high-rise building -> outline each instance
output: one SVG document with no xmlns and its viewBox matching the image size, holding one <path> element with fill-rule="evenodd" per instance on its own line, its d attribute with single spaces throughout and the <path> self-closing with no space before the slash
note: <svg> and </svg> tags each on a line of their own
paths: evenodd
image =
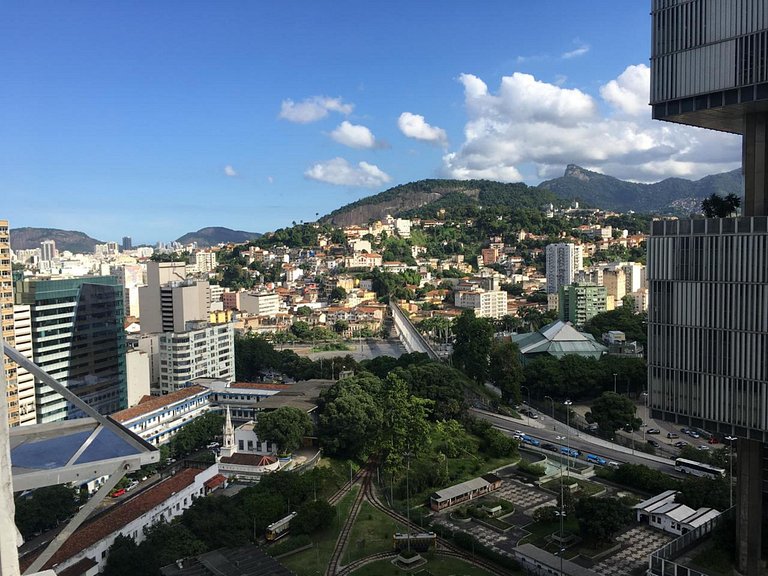
<svg viewBox="0 0 768 576">
<path fill-rule="evenodd" d="M 558 243 L 546 245 L 546 287 L 547 293 L 557 293 L 561 286 L 568 285 L 574 282 L 574 278 L 577 271 L 583 269 L 583 254 L 581 245 L 570 243 Z"/>
<path fill-rule="evenodd" d="M 37 424 L 36 416 L 35 389 L 34 376 L 21 366 L 17 366 L 17 382 L 19 411 L 19 426 Z M 33 361 L 31 310 L 29 305 L 13 305 L 15 347 L 14 348 L 28 360 Z"/>
<path fill-rule="evenodd" d="M 122 239 L 122 249 L 123 251 L 127 251 L 132 249 L 132 238 L 129 236 L 124 236 Z"/>
<path fill-rule="evenodd" d="M 654 118 L 742 135 L 744 184 L 743 217 L 654 222 L 648 242 L 648 335 L 649 403 L 653 416 L 738 437 L 737 532 L 739 572 L 749 576 L 762 574 L 761 550 L 762 530 L 768 518 L 768 450 L 768 281 L 768 185 L 766 137 L 768 133 L 768 8 L 762 0 L 652 0 L 651 104 Z"/>
<path fill-rule="evenodd" d="M 574 284 L 566 286 L 560 286 L 558 300 L 559 306 L 558 313 L 559 319 L 582 328 L 586 322 L 597 314 L 606 311 L 607 289 L 603 286 L 584 284 Z"/>
<path fill-rule="evenodd" d="M 123 328 L 123 289 L 114 277 L 84 277 L 71 279 L 25 279 L 16 283 L 15 299 L 17 303 L 30 306 L 34 362 L 102 414 L 108 414 L 126 408 L 125 336 Z M 49 387 L 36 379 L 35 387 L 37 423 L 46 423 L 82 416 L 82 411 L 71 405 Z"/>
<path fill-rule="evenodd" d="M 190 322 L 185 331 L 178 333 L 164 333 L 159 336 L 159 354 L 160 364 L 159 385 L 161 394 L 168 394 L 185 386 L 190 380 L 201 377 L 216 378 L 232 382 L 235 376 L 234 353 L 234 332 L 232 323 L 213 325 L 204 322 Z"/>
<path fill-rule="evenodd" d="M 195 254 L 195 262 L 200 273 L 206 274 L 214 271 L 217 265 L 216 260 L 216 253 L 209 251 L 200 251 Z"/>
<path fill-rule="evenodd" d="M 141 329 L 143 333 L 184 332 L 187 322 L 207 320 L 209 312 L 209 282 L 203 281 L 187 280 L 185 271 L 186 265 L 181 262 L 148 262 L 147 267 L 147 286 L 139 288 Z"/>
<path fill-rule="evenodd" d="M 58 255 L 58 251 L 56 248 L 56 244 L 54 240 L 45 240 L 40 243 L 41 247 L 41 261 L 51 261 L 55 259 Z"/>
<path fill-rule="evenodd" d="M 10 249 L 10 235 L 9 224 L 7 220 L 0 220 L 0 336 L 13 347 L 15 341 L 13 311 L 13 291 L 12 268 Z M 8 409 L 9 426 L 19 426 L 18 388 L 17 383 L 17 366 L 7 357 L 3 357 L 3 367 L 5 374 L 6 388 L 5 392 Z"/>
</svg>

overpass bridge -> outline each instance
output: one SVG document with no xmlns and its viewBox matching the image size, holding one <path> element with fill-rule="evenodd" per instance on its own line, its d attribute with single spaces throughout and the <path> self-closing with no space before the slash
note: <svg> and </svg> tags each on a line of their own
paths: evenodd
<svg viewBox="0 0 768 576">
<path fill-rule="evenodd" d="M 401 309 L 397 303 L 390 299 L 389 305 L 394 323 L 399 339 L 409 353 L 416 352 L 424 353 L 428 355 L 430 359 L 440 361 L 441 358 L 424 337 L 415 327 L 408 317 Z"/>
</svg>

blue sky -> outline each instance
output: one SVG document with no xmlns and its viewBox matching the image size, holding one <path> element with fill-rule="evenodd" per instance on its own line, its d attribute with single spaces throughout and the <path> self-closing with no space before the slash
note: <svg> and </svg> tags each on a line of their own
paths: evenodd
<svg viewBox="0 0 768 576">
<path fill-rule="evenodd" d="M 485 178 L 533 183 L 559 175 L 570 162 L 626 179 L 656 181 L 671 176 L 697 178 L 739 166 L 739 143 L 736 137 L 650 121 L 648 105 L 649 4 L 646 0 L 450 1 L 301 1 L 265 2 L 5 0 L 0 9 L 0 217 L 11 220 L 11 227 L 36 226 L 81 230 L 105 242 L 129 235 L 137 242 L 167 241 L 207 225 L 262 232 L 320 216 L 342 205 L 397 184 L 425 178 Z"/>
</svg>

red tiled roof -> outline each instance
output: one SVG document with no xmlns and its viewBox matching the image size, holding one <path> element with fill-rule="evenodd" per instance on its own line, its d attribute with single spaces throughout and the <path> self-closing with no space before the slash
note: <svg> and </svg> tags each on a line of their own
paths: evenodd
<svg viewBox="0 0 768 576">
<path fill-rule="evenodd" d="M 273 464 L 278 460 L 272 456 L 243 453 L 236 453 L 230 456 L 221 458 L 220 461 L 226 464 L 244 465 L 251 466 L 264 466 Z"/>
<path fill-rule="evenodd" d="M 226 481 L 226 477 L 222 474 L 218 474 L 213 477 L 204 483 L 204 487 L 208 489 L 214 489 L 222 484 Z"/>
<path fill-rule="evenodd" d="M 90 558 L 86 557 L 77 562 L 76 563 L 57 573 L 57 576 L 83 576 L 91 568 L 98 565 L 96 561 Z"/>
<path fill-rule="evenodd" d="M 181 401 L 195 395 L 208 389 L 198 385 L 194 385 L 163 396 L 144 396 L 136 406 L 115 413 L 110 416 L 118 422 L 125 422 L 142 415 L 163 407 L 170 404 Z"/>
<path fill-rule="evenodd" d="M 227 386 L 227 389 L 237 388 L 250 389 L 277 390 L 283 390 L 290 389 L 292 386 L 285 384 L 263 383 L 237 382 L 231 384 Z"/>
<path fill-rule="evenodd" d="M 49 569 L 88 548 L 97 542 L 118 531 L 134 520 L 150 511 L 169 499 L 172 495 L 193 484 L 195 477 L 202 471 L 194 468 L 186 468 L 126 501 L 113 507 L 105 514 L 83 525 L 73 534 L 69 538 L 46 564 L 43 569 Z M 30 557 L 29 564 L 34 560 Z"/>
</svg>

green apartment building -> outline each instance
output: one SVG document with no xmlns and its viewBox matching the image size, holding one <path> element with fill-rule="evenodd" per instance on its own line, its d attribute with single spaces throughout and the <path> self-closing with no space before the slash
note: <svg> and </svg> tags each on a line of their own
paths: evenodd
<svg viewBox="0 0 768 576">
<path fill-rule="evenodd" d="M 607 288 L 603 286 L 582 284 L 572 284 L 559 287 L 559 294 L 558 315 L 561 320 L 572 323 L 574 326 L 581 327 L 590 319 L 599 313 L 606 311 Z"/>
<path fill-rule="evenodd" d="M 34 362 L 102 414 L 109 414 L 127 407 L 125 349 L 123 289 L 114 276 L 65 279 L 27 279 L 16 282 L 15 302 L 31 306 L 32 342 Z M 82 417 L 82 413 L 49 387 L 35 380 L 35 400 L 38 424 Z"/>
</svg>

